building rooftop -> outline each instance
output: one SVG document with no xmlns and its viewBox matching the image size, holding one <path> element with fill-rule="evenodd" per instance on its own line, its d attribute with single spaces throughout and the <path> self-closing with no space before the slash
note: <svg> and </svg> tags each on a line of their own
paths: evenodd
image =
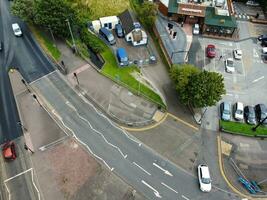
<svg viewBox="0 0 267 200">
<path fill-rule="evenodd" d="M 237 24 L 235 18 L 233 16 L 219 15 L 216 14 L 215 9 L 214 7 L 207 7 L 206 10 L 205 21 L 204 23 L 208 25 L 224 27 L 232 28 L 236 28 L 237 26 Z"/>
</svg>

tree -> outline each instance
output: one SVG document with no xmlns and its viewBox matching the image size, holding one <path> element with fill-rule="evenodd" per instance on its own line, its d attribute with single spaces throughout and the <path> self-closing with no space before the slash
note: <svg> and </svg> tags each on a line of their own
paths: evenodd
<svg viewBox="0 0 267 200">
<path fill-rule="evenodd" d="M 66 20 L 69 19 L 69 20 L 72 26 L 77 24 L 75 11 L 72 9 L 70 4 L 64 0 L 36 0 L 36 13 L 35 18 L 34 20 L 36 24 L 45 27 L 50 27 L 55 34 L 59 36 L 66 37 L 70 36 L 69 35 L 69 31 Z"/>
<path fill-rule="evenodd" d="M 100 53 L 104 51 L 105 49 L 105 44 L 95 35 L 91 33 L 86 29 L 88 28 L 83 28 L 81 31 L 81 40 L 96 53 Z"/>
<path fill-rule="evenodd" d="M 13 14 L 19 17 L 25 21 L 29 22 L 33 22 L 35 14 L 35 5 L 33 0 L 17 0 L 12 3 L 11 10 L 12 14 Z"/>
<path fill-rule="evenodd" d="M 156 18 L 157 8 L 156 4 L 146 1 L 136 9 L 138 16 L 139 19 L 142 24 L 149 29 L 152 29 L 154 25 Z"/>
<path fill-rule="evenodd" d="M 191 65 L 183 64 L 185 65 L 174 65 L 170 71 L 170 75 L 175 84 L 177 90 L 179 94 L 180 100 L 183 104 L 188 105 L 199 108 L 200 107 L 212 106 L 216 104 L 220 100 L 222 95 L 225 94 L 224 84 L 223 82 L 223 78 L 221 74 L 215 72 L 201 71 L 195 67 Z"/>
</svg>

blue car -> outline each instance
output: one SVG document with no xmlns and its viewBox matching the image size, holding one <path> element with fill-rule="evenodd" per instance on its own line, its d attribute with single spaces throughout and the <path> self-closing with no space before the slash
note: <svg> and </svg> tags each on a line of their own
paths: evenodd
<svg viewBox="0 0 267 200">
<path fill-rule="evenodd" d="M 129 63 L 128 56 L 126 50 L 123 48 L 118 48 L 116 53 L 118 61 L 119 61 L 120 66 L 127 66 Z"/>
<path fill-rule="evenodd" d="M 221 119 L 225 121 L 230 121 L 231 119 L 231 104 L 228 102 L 222 102 L 220 108 L 221 106 Z"/>
</svg>

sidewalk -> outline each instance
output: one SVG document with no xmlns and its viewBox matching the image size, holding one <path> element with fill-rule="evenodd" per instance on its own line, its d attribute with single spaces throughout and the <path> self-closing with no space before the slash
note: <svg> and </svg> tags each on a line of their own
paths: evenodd
<svg viewBox="0 0 267 200">
<path fill-rule="evenodd" d="M 135 126 L 139 127 L 148 125 L 156 122 L 153 118 L 156 113 L 159 112 L 156 104 L 150 102 L 142 97 L 133 94 L 123 87 L 119 86 L 111 80 L 100 74 L 91 64 L 86 62 L 79 57 L 73 54 L 70 48 L 60 41 L 57 41 L 57 46 L 62 54 L 62 59 L 64 59 L 65 66 L 68 68 L 69 73 L 67 76 L 67 78 L 73 87 L 79 91 L 85 97 L 91 102 L 97 106 L 102 112 L 104 112 L 111 118 L 118 123 L 123 125 L 130 126 Z M 72 74 L 77 73 L 78 83 L 76 77 Z"/>
</svg>

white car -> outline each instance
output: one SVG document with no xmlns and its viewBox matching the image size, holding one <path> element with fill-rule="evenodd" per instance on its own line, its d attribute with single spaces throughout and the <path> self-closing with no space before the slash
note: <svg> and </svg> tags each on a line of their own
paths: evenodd
<svg viewBox="0 0 267 200">
<path fill-rule="evenodd" d="M 15 35 L 16 36 L 22 36 L 22 32 L 18 24 L 17 23 L 13 23 L 15 24 L 12 24 L 12 28 Z"/>
<path fill-rule="evenodd" d="M 233 112 L 234 110 L 234 118 L 237 120 L 242 121 L 244 117 L 244 108 L 243 103 L 239 102 L 236 102 L 234 105 Z"/>
<path fill-rule="evenodd" d="M 200 186 L 200 190 L 204 192 L 210 192 L 212 187 L 211 185 L 211 181 L 209 169 L 207 165 L 202 164 L 198 166 L 198 177 Z"/>
<path fill-rule="evenodd" d="M 250 0 L 246 2 L 246 5 L 251 6 L 259 6 L 259 3 L 254 0 Z"/>
<path fill-rule="evenodd" d="M 232 73 L 235 72 L 234 62 L 232 58 L 228 58 L 227 60 L 226 58 L 225 65 L 226 72 Z"/>
<path fill-rule="evenodd" d="M 194 24 L 193 29 L 193 34 L 198 35 L 200 33 L 200 29 L 199 24 Z"/>
<path fill-rule="evenodd" d="M 242 50 L 238 49 L 234 49 L 236 50 L 233 50 L 233 54 L 235 59 L 240 60 L 242 59 Z"/>
</svg>

